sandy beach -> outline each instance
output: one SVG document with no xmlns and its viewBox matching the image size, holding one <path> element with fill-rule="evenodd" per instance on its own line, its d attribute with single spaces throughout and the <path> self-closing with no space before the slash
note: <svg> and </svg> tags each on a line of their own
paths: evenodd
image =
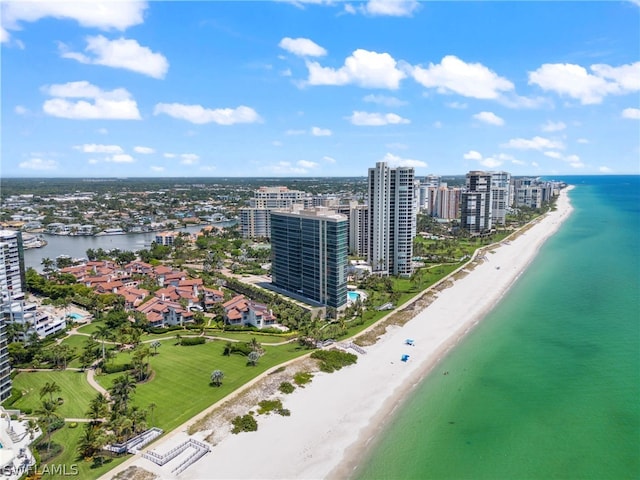
<svg viewBox="0 0 640 480">
<path fill-rule="evenodd" d="M 259 431 L 235 435 L 217 430 L 212 450 L 178 476 L 171 472 L 180 460 L 176 459 L 161 467 L 138 455 L 102 478 L 112 478 L 115 473 L 133 465 L 155 474 L 157 478 L 206 479 L 311 479 L 330 478 L 341 479 L 350 477 L 368 443 L 380 430 L 409 391 L 429 372 L 433 369 L 447 352 L 493 308 L 534 258 L 540 247 L 559 227 L 572 211 L 566 190 L 562 191 L 555 210 L 542 217 L 531 227 L 499 245 L 483 249 L 472 270 L 464 269 L 453 279 L 446 280 L 450 285 L 435 293 L 435 300 L 402 327 L 392 326 L 374 345 L 365 347 L 366 354 L 358 354 L 358 363 L 331 374 L 317 373 L 311 383 L 289 395 L 276 394 L 291 413 L 290 417 L 258 415 Z M 193 419 L 147 449 L 162 454 L 189 438 L 186 432 Z M 212 439 L 210 430 L 193 435 L 198 440 Z M 405 345 L 406 338 L 414 339 L 415 346 Z M 400 361 L 403 354 L 411 355 L 407 362 Z"/>
</svg>

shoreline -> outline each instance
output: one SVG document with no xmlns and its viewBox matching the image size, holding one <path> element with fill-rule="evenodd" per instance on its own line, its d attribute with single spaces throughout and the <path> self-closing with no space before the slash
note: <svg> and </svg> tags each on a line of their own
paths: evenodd
<svg viewBox="0 0 640 480">
<path fill-rule="evenodd" d="M 527 229 L 518 232 L 500 244 L 483 248 L 473 261 L 456 272 L 465 274 L 459 278 L 451 275 L 442 281 L 443 289 L 427 289 L 435 298 L 427 307 L 418 312 L 403 326 L 389 326 L 376 343 L 365 348 L 367 354 L 359 354 L 357 363 L 332 374 L 318 373 L 306 388 L 297 388 L 291 395 L 275 394 L 291 412 L 291 417 L 258 415 L 258 432 L 235 434 L 223 433 L 209 453 L 178 476 L 171 474 L 171 463 L 161 468 L 138 455 L 101 477 L 111 478 L 125 467 L 133 465 L 164 478 L 204 479 L 209 478 L 267 479 L 292 478 L 347 478 L 352 477 L 363 455 L 392 419 L 392 414 L 405 400 L 406 396 L 498 303 L 534 259 L 543 243 L 556 232 L 572 210 L 567 193 L 572 187 L 562 190 L 554 211 L 548 212 Z M 149 448 L 162 454 L 188 438 L 186 427 L 216 408 L 214 405 Z M 192 436 L 201 441 L 212 432 L 201 431 Z M 399 361 L 402 354 L 411 354 L 408 363 Z M 415 339 L 415 346 L 404 345 L 405 338 Z M 417 301 L 422 296 L 417 296 L 398 310 Z M 252 462 L 246 462 L 247 452 L 251 452 Z"/>
</svg>

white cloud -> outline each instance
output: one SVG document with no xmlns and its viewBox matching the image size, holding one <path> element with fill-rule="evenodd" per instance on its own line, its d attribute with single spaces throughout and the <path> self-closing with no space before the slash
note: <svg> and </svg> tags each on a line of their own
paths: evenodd
<svg viewBox="0 0 640 480">
<path fill-rule="evenodd" d="M 622 113 L 622 117 L 626 119 L 640 119 L 640 109 L 636 108 L 625 108 Z"/>
<path fill-rule="evenodd" d="M 298 166 L 307 169 L 311 169 L 316 168 L 318 167 L 318 163 L 310 161 L 304 160 L 299 160 L 297 163 Z"/>
<path fill-rule="evenodd" d="M 161 166 L 150 166 L 150 170 L 157 173 L 163 172 L 165 171 L 165 167 Z"/>
<path fill-rule="evenodd" d="M 336 162 L 336 160 L 332 157 L 328 156 L 324 156 L 323 155 L 322 160 L 328 163 L 335 164 Z"/>
<path fill-rule="evenodd" d="M 481 165 L 487 168 L 492 169 L 502 165 L 502 161 L 492 157 L 486 157 L 488 158 L 483 158 L 480 162 Z"/>
<path fill-rule="evenodd" d="M 290 129 L 284 132 L 287 135 L 302 135 L 306 133 L 306 130 L 298 129 Z"/>
<path fill-rule="evenodd" d="M 539 167 L 539 164 L 537 162 L 533 161 L 532 163 L 531 161 L 531 166 L 535 167 Z"/>
<path fill-rule="evenodd" d="M 200 105 L 188 105 L 176 103 L 167 104 L 163 103 L 159 103 L 155 106 L 154 115 L 158 115 L 163 113 L 175 118 L 185 120 L 195 124 L 215 123 L 221 125 L 232 125 L 238 123 L 253 123 L 260 122 L 261 118 L 255 110 L 246 106 L 240 106 L 236 108 L 206 109 Z"/>
<path fill-rule="evenodd" d="M 122 147 L 115 145 L 91 144 L 85 144 L 81 145 L 77 145 L 73 147 L 76 150 L 78 150 L 84 153 L 97 153 L 114 154 L 123 153 Z"/>
<path fill-rule="evenodd" d="M 469 106 L 465 103 L 457 102 L 450 102 L 445 105 L 447 106 L 454 109 L 465 109 Z"/>
<path fill-rule="evenodd" d="M 574 168 L 581 168 L 585 166 L 583 162 L 581 161 L 579 156 L 574 154 L 566 156 L 558 152 L 554 151 L 546 151 L 542 153 L 548 157 L 559 160 L 569 163 L 570 166 Z"/>
<path fill-rule="evenodd" d="M 471 150 L 463 155 L 463 157 L 466 160 L 478 161 L 480 165 L 489 169 L 493 169 L 503 164 L 505 160 L 511 161 L 513 163 L 520 163 L 510 155 L 504 154 L 500 154 L 494 157 L 483 157 L 479 152 L 474 150 Z"/>
<path fill-rule="evenodd" d="M 323 129 L 315 126 L 311 128 L 311 132 L 313 136 L 331 136 L 333 132 L 329 129 Z"/>
<path fill-rule="evenodd" d="M 57 117 L 72 119 L 141 119 L 135 99 L 131 99 L 131 95 L 126 89 L 120 88 L 110 91 L 104 91 L 86 81 L 78 81 L 64 84 L 56 84 L 41 88 L 44 92 L 56 98 L 46 100 L 43 105 L 43 110 L 46 114 Z M 70 101 L 66 98 L 88 98 L 92 101 L 83 100 Z"/>
<path fill-rule="evenodd" d="M 58 165 L 57 161 L 51 160 L 46 160 L 39 158 L 33 158 L 19 163 L 19 168 L 23 169 L 32 170 L 53 170 L 57 169 Z"/>
<path fill-rule="evenodd" d="M 143 23 L 147 2 L 143 1 L 109 1 L 77 0 L 73 2 L 59 1 L 24 2 L 23 1 L 3 2 L 2 7 L 3 26 L 12 29 L 19 29 L 20 22 L 34 22 L 46 17 L 52 17 L 58 19 L 71 19 L 77 21 L 82 27 L 92 27 L 107 30 L 113 29 L 124 30 L 129 27 Z"/>
<path fill-rule="evenodd" d="M 312 57 L 324 56 L 328 53 L 326 50 L 311 40 L 306 38 L 298 38 L 294 39 L 289 37 L 285 37 L 279 42 L 279 46 L 293 54 L 299 56 L 314 56 Z"/>
<path fill-rule="evenodd" d="M 371 94 L 364 97 L 363 100 L 366 102 L 379 104 L 388 107 L 396 107 L 405 105 L 409 102 L 404 101 L 392 96 L 378 95 Z"/>
<path fill-rule="evenodd" d="M 472 150 L 463 155 L 464 160 L 482 160 L 482 156 L 479 152 Z"/>
<path fill-rule="evenodd" d="M 473 118 L 485 123 L 493 125 L 500 126 L 504 125 L 504 120 L 493 113 L 493 112 L 484 111 L 477 114 L 473 115 Z"/>
<path fill-rule="evenodd" d="M 21 115 L 25 115 L 28 113 L 28 109 L 21 105 L 17 105 L 14 110 L 16 114 Z"/>
<path fill-rule="evenodd" d="M 381 161 L 388 162 L 389 166 L 396 167 L 403 167 L 424 168 L 429 167 L 427 163 L 423 161 L 405 158 L 395 155 L 391 153 L 386 153 L 386 154 Z"/>
<path fill-rule="evenodd" d="M 542 97 L 527 97 L 518 95 L 513 92 L 501 96 L 496 99 L 499 103 L 509 108 L 520 109 L 518 108 L 533 109 L 540 108 L 544 106 L 551 108 L 553 108 L 553 104 L 549 99 Z"/>
<path fill-rule="evenodd" d="M 92 158 L 87 161 L 88 164 L 93 165 L 100 163 L 99 160 Z"/>
<path fill-rule="evenodd" d="M 135 160 L 131 155 L 127 154 L 116 154 L 112 156 L 105 158 L 105 161 L 109 162 L 118 163 L 133 163 Z"/>
<path fill-rule="evenodd" d="M 200 157 L 196 154 L 190 153 L 184 153 L 180 155 L 181 160 L 181 164 L 188 165 L 193 165 L 199 162 Z"/>
<path fill-rule="evenodd" d="M 586 144 L 590 143 L 588 139 L 583 138 L 579 138 L 578 140 L 577 138 L 577 143 L 584 144 Z"/>
<path fill-rule="evenodd" d="M 441 128 L 442 126 L 442 122 L 438 121 L 437 121 L 433 123 L 434 128 Z"/>
<path fill-rule="evenodd" d="M 428 68 L 417 66 L 409 68 L 414 79 L 423 86 L 429 88 L 437 88 L 438 93 L 456 93 L 468 97 L 482 99 L 497 99 L 502 93 L 514 90 L 514 85 L 508 80 L 498 75 L 480 63 L 467 63 L 452 55 L 448 55 L 443 58 L 440 64 L 430 64 Z"/>
<path fill-rule="evenodd" d="M 536 136 L 531 139 L 518 138 L 509 140 L 506 144 L 500 145 L 505 148 L 528 149 L 540 150 L 547 149 L 564 149 L 564 144 L 560 141 L 552 140 L 542 137 Z"/>
<path fill-rule="evenodd" d="M 163 157 L 171 159 L 176 157 L 176 154 L 172 153 L 165 153 L 164 152 Z"/>
<path fill-rule="evenodd" d="M 283 142 L 276 140 L 275 140 L 271 142 L 273 146 L 278 147 L 279 147 L 283 146 Z"/>
<path fill-rule="evenodd" d="M 579 156 L 575 155 L 570 155 L 564 159 L 568 162 L 569 162 L 570 166 L 574 168 L 582 168 L 586 165 L 580 160 Z"/>
<path fill-rule="evenodd" d="M 511 155 L 503 153 L 500 153 L 494 156 L 498 159 L 498 160 L 511 162 L 513 164 L 520 165 L 524 165 L 525 163 L 524 161 L 516 159 Z"/>
<path fill-rule="evenodd" d="M 295 165 L 288 161 L 280 161 L 275 164 L 269 165 L 262 167 L 262 169 L 277 174 L 285 175 L 300 174 L 304 174 L 308 172 L 307 168 L 299 165 L 300 161 Z"/>
<path fill-rule="evenodd" d="M 86 64 L 93 64 L 126 69 L 160 79 L 165 77 L 169 67 L 168 61 L 162 54 L 153 52 L 147 47 L 141 46 L 136 40 L 121 38 L 114 40 L 109 40 L 101 35 L 86 38 L 87 44 L 85 51 L 91 53 L 93 57 L 77 52 L 68 52 L 66 46 L 61 44 L 62 57 L 73 59 Z"/>
<path fill-rule="evenodd" d="M 344 12 L 350 14 L 355 14 L 357 13 L 356 9 L 352 5 L 347 3 L 347 4 L 344 5 Z"/>
<path fill-rule="evenodd" d="M 605 96 L 612 94 L 618 95 L 640 91 L 640 62 L 635 63 L 614 67 L 603 64 L 592 65 L 590 68 L 593 73 L 589 73 L 583 66 L 572 64 L 544 64 L 536 70 L 529 73 L 529 84 L 534 84 L 546 91 L 552 91 L 578 100 L 583 104 L 600 104 Z"/>
<path fill-rule="evenodd" d="M 352 84 L 366 88 L 376 88 L 397 89 L 402 79 L 407 76 L 398 68 L 396 60 L 387 53 L 379 53 L 362 49 L 357 49 L 345 61 L 343 66 L 338 69 L 327 67 L 322 67 L 319 63 L 311 61 L 306 62 L 309 74 L 307 85 L 343 85 Z"/>
<path fill-rule="evenodd" d="M 0 43 L 4 43 L 9 41 L 10 37 L 10 36 L 7 30 L 5 30 L 1 25 L 0 28 Z"/>
<path fill-rule="evenodd" d="M 141 154 L 151 154 L 155 153 L 155 150 L 153 148 L 144 146 L 135 146 L 133 150 L 134 150 L 134 152 Z"/>
<path fill-rule="evenodd" d="M 547 132 L 552 132 L 564 130 L 566 128 L 566 124 L 563 122 L 558 122 L 548 121 L 548 122 L 542 125 L 541 127 L 542 131 Z"/>
<path fill-rule="evenodd" d="M 97 131 L 97 133 L 104 135 L 108 134 L 108 129 L 104 128 L 99 128 Z"/>
<path fill-rule="evenodd" d="M 393 143 L 385 144 L 385 147 L 392 149 L 399 149 L 403 150 L 408 148 L 408 145 L 399 142 L 395 142 Z"/>
<path fill-rule="evenodd" d="M 280 72 L 282 76 L 288 77 L 292 76 L 292 72 L 290 68 L 288 68 Z"/>
<path fill-rule="evenodd" d="M 419 9 L 419 2 L 416 0 L 370 0 L 360 8 L 362 8 L 363 13 L 373 16 L 384 16 L 409 17 L 413 15 L 413 13 Z"/>
<path fill-rule="evenodd" d="M 360 126 L 379 126 L 391 124 L 406 124 L 410 123 L 410 120 L 401 117 L 394 113 L 389 113 L 385 114 L 381 113 L 371 113 L 359 111 L 354 111 L 349 119 L 352 124 Z"/>
<path fill-rule="evenodd" d="M 612 169 L 606 166 L 601 166 L 597 169 L 602 173 L 611 173 L 612 171 Z"/>
</svg>

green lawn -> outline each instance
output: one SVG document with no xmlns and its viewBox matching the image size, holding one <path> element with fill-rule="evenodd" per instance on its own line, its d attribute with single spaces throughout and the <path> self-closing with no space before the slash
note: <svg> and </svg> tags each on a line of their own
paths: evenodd
<svg viewBox="0 0 640 480">
<path fill-rule="evenodd" d="M 217 329 L 206 329 L 205 334 L 211 336 L 227 338 L 231 340 L 235 340 L 247 342 L 254 338 L 254 336 L 259 343 L 280 343 L 288 341 L 293 335 L 282 335 L 264 334 L 257 332 L 244 332 L 240 331 L 236 332 L 232 331 L 224 331 Z"/>
<path fill-rule="evenodd" d="M 85 343 L 91 338 L 84 335 L 70 335 L 64 339 L 61 343 L 69 346 L 74 349 L 75 358 L 67 364 L 68 367 L 73 368 L 80 368 L 81 366 L 78 357 L 82 354 Z"/>
<path fill-rule="evenodd" d="M 78 328 L 77 331 L 81 333 L 84 333 L 92 335 L 98 328 L 104 325 L 104 323 L 100 321 L 93 321 L 93 322 Z"/>
<path fill-rule="evenodd" d="M 90 401 L 97 393 L 88 383 L 86 379 L 86 373 L 74 371 L 53 371 L 49 372 L 20 372 L 13 380 L 13 386 L 25 392 L 24 396 L 14 403 L 14 407 L 20 409 L 31 408 L 33 412 L 41 406 L 39 391 L 46 382 L 54 382 L 61 387 L 61 392 L 54 395 L 64 398 L 64 403 L 59 406 L 57 413 L 64 418 L 84 418 Z"/>
<path fill-rule="evenodd" d="M 259 361 L 256 367 L 246 366 L 247 358 L 240 355 L 222 356 L 224 341 L 213 341 L 202 345 L 188 346 L 180 346 L 172 342 L 164 342 L 156 355 L 151 357 L 151 365 L 155 375 L 150 382 L 137 385 L 133 403 L 145 409 L 153 402 L 157 406 L 154 411 L 154 425 L 168 431 L 176 427 L 241 386 L 267 369 L 309 352 L 294 344 L 266 348 L 266 353 Z M 211 372 L 217 369 L 222 370 L 225 376 L 221 387 L 213 387 L 209 385 Z M 121 373 L 96 376 L 96 380 L 105 388 L 110 388 L 113 382 Z M 128 353 L 120 353 L 113 361 L 117 363 L 127 363 L 131 357 Z"/>
<path fill-rule="evenodd" d="M 60 465 L 64 465 L 67 473 L 68 477 L 63 477 L 59 474 L 55 474 L 43 475 L 43 479 L 52 479 L 69 478 L 76 467 L 78 474 L 72 478 L 85 479 L 92 479 L 97 478 L 124 461 L 131 456 L 127 455 L 119 457 L 112 458 L 107 458 L 104 465 L 96 468 L 92 468 L 93 462 L 79 458 L 76 449 L 84 428 L 84 424 L 80 424 L 75 428 L 69 428 L 68 424 L 63 427 L 52 434 L 52 442 L 62 445 L 64 448 L 60 455 L 52 459 L 47 463 L 51 472 Z M 46 470 L 41 465 L 40 470 Z"/>
</svg>

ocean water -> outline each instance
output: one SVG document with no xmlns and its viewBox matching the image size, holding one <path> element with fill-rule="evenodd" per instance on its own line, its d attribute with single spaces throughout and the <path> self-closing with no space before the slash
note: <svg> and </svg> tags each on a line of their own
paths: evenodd
<svg viewBox="0 0 640 480">
<path fill-rule="evenodd" d="M 363 457 L 354 475 L 358 480 L 379 479 L 401 480 L 416 479 L 640 479 L 640 176 L 634 176 L 560 177 L 577 187 L 569 193 L 575 211 L 556 234 L 547 241 L 532 264 L 494 310 L 460 343 L 412 393 Z"/>
</svg>

